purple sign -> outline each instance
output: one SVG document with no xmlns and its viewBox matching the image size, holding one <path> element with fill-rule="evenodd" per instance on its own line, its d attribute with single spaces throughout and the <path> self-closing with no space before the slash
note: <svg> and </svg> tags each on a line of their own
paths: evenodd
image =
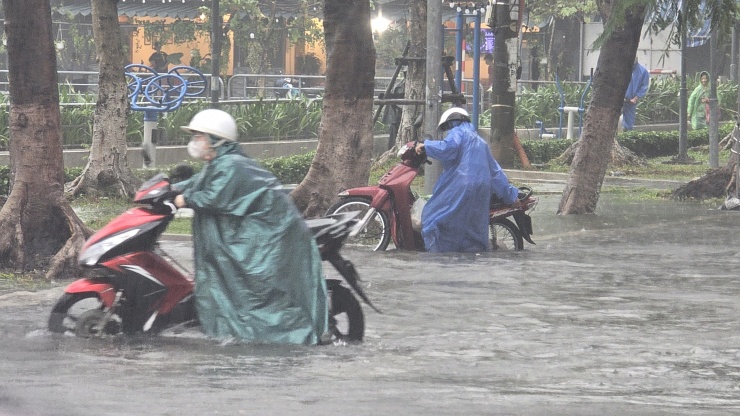
<svg viewBox="0 0 740 416">
<path fill-rule="evenodd" d="M 481 41 L 480 50 L 481 54 L 489 53 L 493 53 L 494 45 L 494 36 L 493 31 L 489 29 L 481 28 L 481 32 L 480 43 Z M 465 48 L 468 53 L 472 52 L 472 42 L 466 42 Z"/>
</svg>

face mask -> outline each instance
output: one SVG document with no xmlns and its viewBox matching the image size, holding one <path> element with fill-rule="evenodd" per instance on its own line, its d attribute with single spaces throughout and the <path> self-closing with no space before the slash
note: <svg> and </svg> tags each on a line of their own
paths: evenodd
<svg viewBox="0 0 740 416">
<path fill-rule="evenodd" d="M 188 144 L 187 149 L 190 156 L 195 159 L 204 159 L 204 158 L 208 152 L 208 147 L 203 141 L 191 140 Z"/>
</svg>

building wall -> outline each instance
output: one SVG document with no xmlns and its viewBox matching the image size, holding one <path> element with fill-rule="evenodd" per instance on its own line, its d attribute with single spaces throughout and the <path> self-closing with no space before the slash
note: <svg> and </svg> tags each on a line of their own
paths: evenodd
<svg viewBox="0 0 740 416">
<path fill-rule="evenodd" d="M 181 62 L 182 65 L 190 65 L 191 51 L 197 49 L 202 57 L 210 53 L 210 36 L 207 35 L 201 36 L 196 35 L 196 40 L 189 42 L 178 44 L 171 42 L 162 45 L 162 50 L 170 55 L 177 53 L 182 53 Z M 132 31 L 130 38 L 130 59 L 131 63 L 149 65 L 148 60 L 154 50 L 152 42 L 145 38 L 144 33 L 144 27 L 140 24 L 137 30 Z M 160 21 L 164 20 L 165 24 L 175 22 L 174 18 L 160 18 L 136 17 L 129 22 L 134 24 L 138 21 Z M 233 73 L 233 53 L 229 53 L 229 60 L 226 72 L 224 75 Z M 170 64 L 170 69 L 176 65 Z"/>
</svg>

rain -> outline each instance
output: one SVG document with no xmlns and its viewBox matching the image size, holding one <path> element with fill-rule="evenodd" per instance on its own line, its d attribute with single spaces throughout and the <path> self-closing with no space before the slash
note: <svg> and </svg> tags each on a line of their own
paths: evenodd
<svg viewBox="0 0 740 416">
<path fill-rule="evenodd" d="M 371 414 L 444 415 L 474 414 L 621 415 L 708 415 L 740 413 L 740 283 L 737 278 L 737 234 L 731 226 L 739 214 L 703 204 L 637 200 L 621 193 L 603 193 L 596 215 L 556 217 L 558 194 L 543 194 L 533 216 L 535 244 L 520 252 L 435 255 L 405 251 L 367 252 L 348 246 L 342 251 L 358 268 L 366 292 L 382 314 L 365 307 L 366 333 L 363 343 L 314 347 L 255 345 L 208 340 L 195 328 L 171 328 L 157 336 L 121 336 L 87 339 L 48 333 L 45 326 L 50 309 L 67 282 L 36 292 L 0 292 L 0 352 L 0 415 L 239 415 Z M 163 241 L 163 247 L 187 266 L 192 257 L 188 241 Z"/>
</svg>

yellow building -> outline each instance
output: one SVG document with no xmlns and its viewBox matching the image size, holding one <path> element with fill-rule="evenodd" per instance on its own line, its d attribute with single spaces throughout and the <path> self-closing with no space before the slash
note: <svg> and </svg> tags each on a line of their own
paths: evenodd
<svg viewBox="0 0 740 416">
<path fill-rule="evenodd" d="M 198 66 L 205 72 L 210 73 L 210 23 L 205 20 L 210 8 L 211 1 L 192 0 L 172 2 L 124 0 L 118 3 L 119 21 L 128 51 L 128 62 L 135 64 L 149 65 L 149 58 L 154 52 L 154 44 L 159 41 L 161 45 L 161 50 L 169 55 L 171 69 L 177 64 Z M 93 70 L 95 65 L 91 33 L 91 9 L 90 0 L 54 0 L 52 4 L 56 13 L 54 21 L 58 31 L 57 38 L 68 46 L 60 49 L 60 66 L 62 70 Z M 296 58 L 308 53 L 313 53 L 322 61 L 320 73 L 325 69 L 325 53 L 319 45 L 292 45 L 280 30 L 281 35 L 277 46 L 269 51 L 273 73 L 295 74 L 296 68 Z M 235 44 L 233 32 L 226 30 L 231 47 L 222 56 L 228 57 L 228 63 L 222 63 L 221 75 L 248 71 L 244 56 L 248 46 Z M 273 15 L 282 23 L 296 16 L 299 11 L 291 0 L 277 7 Z M 314 6 L 313 13 L 318 12 Z M 69 21 L 70 15 L 74 21 Z M 80 38 L 89 40 L 84 42 Z"/>
</svg>

